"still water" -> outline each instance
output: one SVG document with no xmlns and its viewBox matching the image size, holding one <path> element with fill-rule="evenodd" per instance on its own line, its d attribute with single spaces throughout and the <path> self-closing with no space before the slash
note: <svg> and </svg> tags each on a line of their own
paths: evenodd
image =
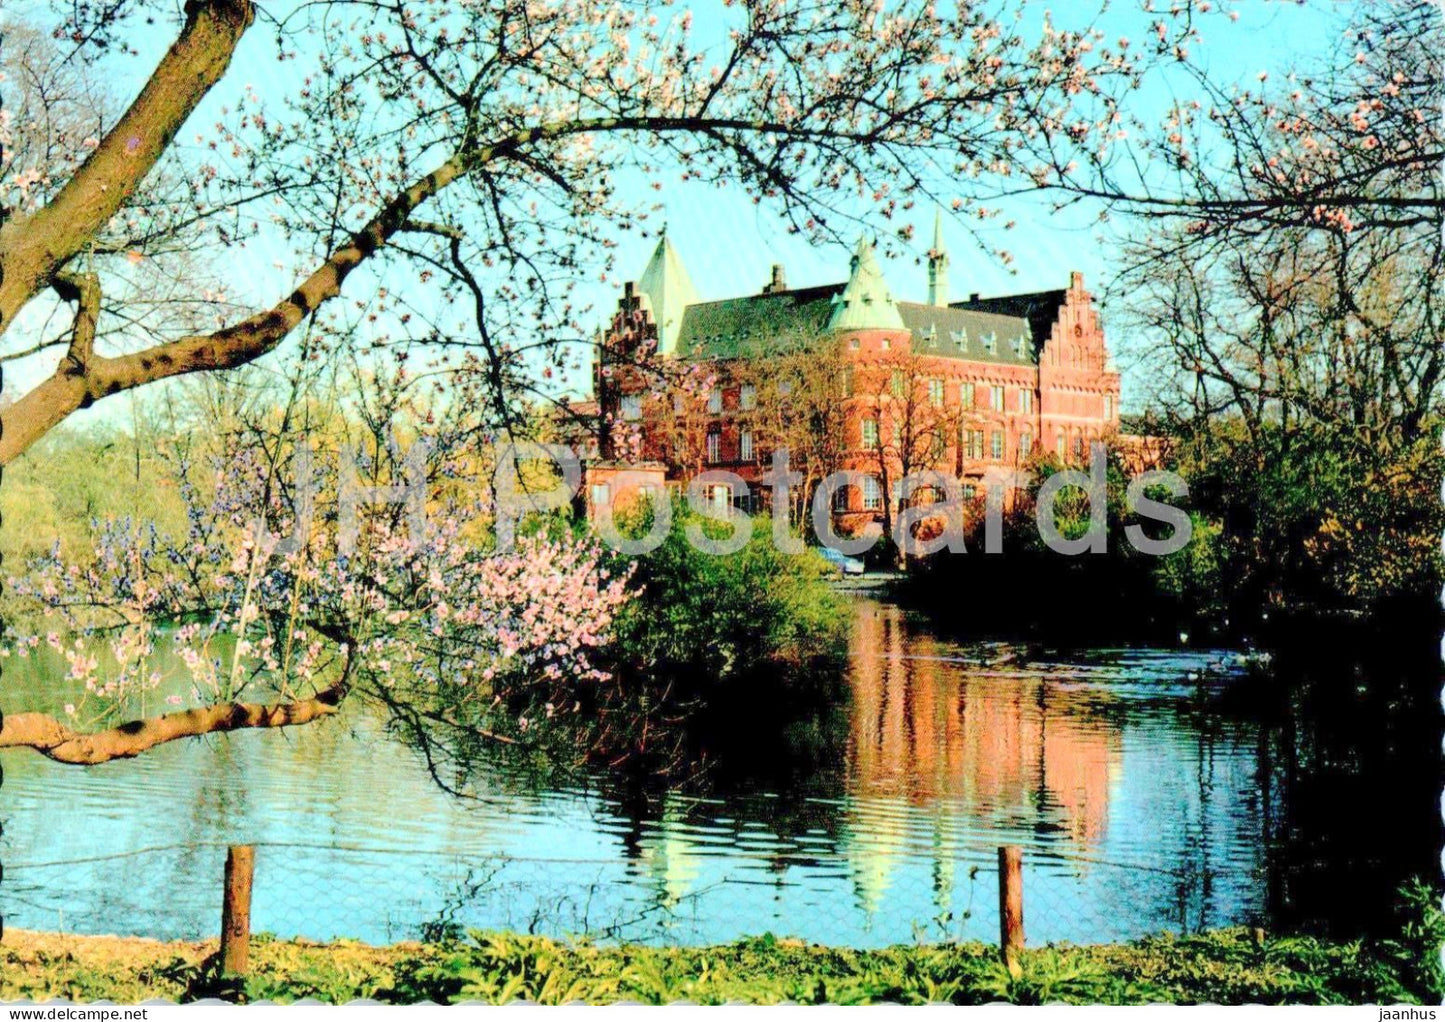
<svg viewBox="0 0 1445 1022">
<path fill-rule="evenodd" d="M 476 800 L 460 801 L 435 785 L 412 750 L 387 737 L 364 711 L 289 732 L 255 732 L 173 744 L 136 759 L 81 770 L 14 749 L 4 754 L 1 910 L 9 927 L 191 939 L 216 932 L 225 844 L 258 844 L 253 928 L 287 935 L 386 942 L 453 925 L 664 942 L 714 942 L 767 931 L 826 943 L 865 946 L 997 934 L 996 848 L 1011 843 L 1025 848 L 1025 923 L 1029 941 L 1100 941 L 1260 920 L 1266 911 L 1267 833 L 1271 809 L 1262 724 L 1214 710 L 1211 696 L 1242 674 L 1239 658 L 1225 651 L 1103 650 L 1055 654 L 1003 644 L 946 641 L 890 604 L 860 597 L 855 604 L 846 693 L 805 724 L 758 732 L 753 757 L 768 770 L 728 775 L 705 794 L 642 794 L 597 782 L 564 786 L 529 784 L 496 770 Z M 4 670 L 7 707 L 49 704 L 35 664 L 11 659 Z"/>
</svg>

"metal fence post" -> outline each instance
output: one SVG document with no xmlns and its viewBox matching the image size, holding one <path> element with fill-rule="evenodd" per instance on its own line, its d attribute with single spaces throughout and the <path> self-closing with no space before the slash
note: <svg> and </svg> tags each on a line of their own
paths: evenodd
<svg viewBox="0 0 1445 1022">
<path fill-rule="evenodd" d="M 1018 846 L 1003 846 L 998 848 L 999 891 L 1000 955 L 1010 974 L 1016 977 L 1022 974 L 1018 956 L 1024 946 L 1022 874 L 1022 849 Z"/>
<path fill-rule="evenodd" d="M 229 846 L 225 866 L 220 945 L 221 970 L 223 974 L 237 975 L 244 974 L 248 966 L 251 896 L 254 867 L 254 847 L 249 845 Z"/>
</svg>

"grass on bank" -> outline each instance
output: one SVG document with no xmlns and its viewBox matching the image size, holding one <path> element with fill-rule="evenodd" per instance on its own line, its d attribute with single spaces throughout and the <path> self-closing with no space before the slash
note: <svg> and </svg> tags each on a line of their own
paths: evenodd
<svg viewBox="0 0 1445 1022">
<path fill-rule="evenodd" d="M 450 945 L 401 944 L 378 948 L 350 942 L 319 944 L 259 937 L 252 941 L 250 973 L 243 982 L 218 982 L 213 975 L 214 942 L 187 943 L 7 931 L 0 946 L 0 1000 L 31 999 L 110 1000 L 129 1004 L 154 997 L 182 1001 L 211 996 L 250 1001 L 313 998 L 332 1003 L 365 997 L 391 1003 L 528 1000 L 544 1003 L 638 1001 L 861 1003 L 875 1002 L 1034 1003 L 1438 1003 L 1440 996 L 1439 970 L 1413 958 L 1414 949 L 1395 943 L 1328 942 L 1302 937 L 1260 939 L 1248 929 L 1229 929 L 1187 938 L 1158 937 L 1123 945 L 1042 948 L 1025 952 L 1019 978 L 1009 977 L 992 946 L 976 943 L 862 951 L 814 946 L 767 936 L 708 948 L 605 947 L 508 934 L 479 934 Z"/>
</svg>

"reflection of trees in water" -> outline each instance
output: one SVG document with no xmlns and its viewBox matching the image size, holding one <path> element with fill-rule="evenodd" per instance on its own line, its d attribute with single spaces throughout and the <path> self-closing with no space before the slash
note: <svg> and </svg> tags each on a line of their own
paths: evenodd
<svg viewBox="0 0 1445 1022">
<path fill-rule="evenodd" d="M 1279 656 L 1272 678 L 1249 678 L 1240 691 L 1278 688 L 1287 694 L 1271 712 L 1254 699 L 1235 709 L 1173 687 L 1157 696 L 1036 674 L 1032 665 L 977 665 L 1003 648 L 959 647 L 936 639 L 887 604 L 860 600 L 843 690 L 758 688 L 720 724 L 734 743 L 710 745 L 716 767 L 701 788 L 680 791 L 635 778 L 592 775 L 589 789 L 479 758 L 469 781 L 489 808 L 474 817 L 418 772 L 416 751 L 384 734 L 380 719 L 358 703 L 338 720 L 296 731 L 219 737 L 163 748 L 140 760 L 79 772 L 57 770 L 38 756 L 6 755 L 7 779 L 59 806 L 97 783 L 114 794 L 106 847 L 133 848 L 164 842 L 172 849 L 149 863 L 147 872 L 210 897 L 219 868 L 216 842 L 303 839 L 311 845 L 358 843 L 357 821 L 375 821 L 375 843 L 409 854 L 476 864 L 511 839 L 495 835 L 510 817 L 542 817 L 554 797 L 599 841 L 610 872 L 594 877 L 557 865 L 523 878 L 515 903 L 604 923 L 640 912 L 655 920 L 690 915 L 706 900 L 710 914 L 729 910 L 714 855 L 745 866 L 751 883 L 777 884 L 778 904 L 800 868 L 838 878 L 840 900 L 866 916 L 889 908 L 905 873 L 920 914 L 958 912 L 969 896 L 968 870 L 1006 840 L 1030 844 L 1029 867 L 1054 870 L 1099 905 L 1113 896 L 1119 910 L 1206 926 L 1242 920 L 1240 906 L 1261 905 L 1268 926 L 1352 929 L 1386 914 L 1397 885 L 1410 874 L 1433 876 L 1440 844 L 1438 667 L 1428 643 L 1378 642 L 1379 657 L 1348 657 L 1334 640 L 1308 661 Z M 91 839 L 62 812 L 48 816 L 43 832 L 20 819 L 6 838 L 15 858 L 50 859 L 54 848 L 83 846 Z M 1080 859 L 1130 842 L 1176 877 L 1098 872 Z M 81 892 L 135 919 L 123 869 L 98 870 Z M 268 869 L 331 869 L 345 857 L 270 849 Z M 37 663 L 7 666 L 7 684 L 54 686 Z M 514 866 L 490 879 L 492 886 L 518 883 Z"/>
<path fill-rule="evenodd" d="M 1264 833 L 1271 849 L 1268 889 L 1269 916 L 1280 925 L 1346 934 L 1389 926 L 1399 885 L 1414 875 L 1433 881 L 1439 874 L 1439 854 L 1445 838 L 1439 803 L 1442 782 L 1440 676 L 1437 634 L 1422 626 L 1407 634 L 1383 629 L 1367 635 L 1337 635 L 1330 644 L 1304 645 L 1275 661 L 1280 699 L 1274 720 L 1259 740 L 1259 785 L 1265 820 Z"/>
</svg>

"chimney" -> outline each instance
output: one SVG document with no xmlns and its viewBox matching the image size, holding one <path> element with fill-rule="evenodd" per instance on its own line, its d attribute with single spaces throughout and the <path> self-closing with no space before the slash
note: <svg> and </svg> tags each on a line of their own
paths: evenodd
<svg viewBox="0 0 1445 1022">
<path fill-rule="evenodd" d="M 970 293 L 969 300 L 970 303 L 977 303 L 980 299 L 980 293 L 974 292 Z"/>
<path fill-rule="evenodd" d="M 771 278 L 769 283 L 764 288 L 762 292 L 764 294 L 778 293 L 787 290 L 784 268 L 782 264 L 776 263 L 771 266 Z"/>
</svg>

